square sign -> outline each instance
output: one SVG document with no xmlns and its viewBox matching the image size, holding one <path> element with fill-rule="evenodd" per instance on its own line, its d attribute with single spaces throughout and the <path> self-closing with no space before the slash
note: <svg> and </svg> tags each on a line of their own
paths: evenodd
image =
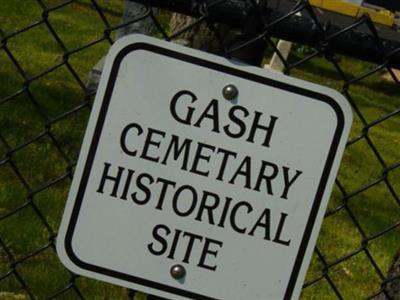
<svg viewBox="0 0 400 300">
<path fill-rule="evenodd" d="M 352 111 L 345 99 L 335 91 L 269 71 L 229 61 L 223 58 L 140 35 L 120 39 L 111 49 L 107 58 L 72 184 L 57 242 L 58 253 L 65 266 L 76 273 L 170 299 L 298 299 L 352 122 Z"/>
</svg>

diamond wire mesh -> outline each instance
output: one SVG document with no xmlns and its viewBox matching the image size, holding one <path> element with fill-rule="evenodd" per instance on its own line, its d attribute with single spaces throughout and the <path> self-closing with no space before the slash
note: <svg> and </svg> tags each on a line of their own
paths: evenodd
<svg viewBox="0 0 400 300">
<path fill-rule="evenodd" d="M 240 57 L 240 52 L 258 51 L 266 61 L 275 53 L 283 61 L 285 73 L 337 89 L 347 98 L 353 109 L 355 119 L 342 164 L 303 290 L 302 299 L 399 299 L 400 263 L 395 258 L 400 246 L 400 167 L 400 87 L 396 67 L 400 43 L 389 48 L 380 31 L 366 15 L 341 26 L 334 26 L 323 21 L 307 1 L 292 3 L 291 9 L 276 14 L 278 8 L 264 1 L 170 1 L 160 6 L 182 13 L 195 10 L 196 18 L 174 32 L 170 32 L 169 24 L 171 13 L 146 6 L 132 19 L 121 21 L 123 1 L 59 1 L 31 0 L 23 3 L 4 2 L 0 15 L 0 81 L 0 299 L 145 299 L 144 295 L 77 276 L 68 271 L 59 263 L 55 251 L 55 239 L 67 193 L 71 180 L 95 90 L 87 85 L 87 75 L 95 62 L 103 56 L 118 34 L 133 25 L 140 30 L 141 22 L 152 23 L 151 34 L 169 41 L 176 41 L 187 37 L 188 32 L 202 27 L 218 45 L 218 54 L 228 57 Z M 218 8 L 232 3 L 249 10 L 257 25 L 235 21 L 235 14 Z M 295 41 L 291 55 L 286 59 L 277 46 L 277 37 L 283 36 Z M 359 39 L 361 31 L 362 43 L 357 50 L 343 43 Z M 288 32 L 298 25 L 300 31 L 294 37 Z M 303 20 L 308 26 L 301 32 Z M 148 1 L 153 4 L 161 1 Z"/>
</svg>

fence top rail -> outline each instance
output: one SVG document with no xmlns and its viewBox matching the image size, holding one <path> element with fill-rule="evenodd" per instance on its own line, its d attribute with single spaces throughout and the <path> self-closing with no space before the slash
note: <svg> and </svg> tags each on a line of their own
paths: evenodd
<svg viewBox="0 0 400 300">
<path fill-rule="evenodd" d="M 374 24 L 369 16 L 365 15 L 347 22 L 333 22 L 325 16 L 318 14 L 308 1 L 300 1 L 289 9 L 274 9 L 262 4 L 257 4 L 258 13 L 261 12 L 265 25 L 261 34 L 272 36 L 319 49 L 328 47 L 330 52 L 344 55 L 378 64 L 384 64 L 394 67 L 400 67 L 400 34 L 394 29 L 390 30 L 386 28 L 382 30 Z M 129 0 L 131 1 L 187 15 L 198 18 L 204 16 L 215 22 L 229 25 L 233 27 L 240 27 L 247 23 L 253 16 L 256 1 L 232 0 L 211 1 L 183 0 L 164 1 L 160 0 Z"/>
</svg>

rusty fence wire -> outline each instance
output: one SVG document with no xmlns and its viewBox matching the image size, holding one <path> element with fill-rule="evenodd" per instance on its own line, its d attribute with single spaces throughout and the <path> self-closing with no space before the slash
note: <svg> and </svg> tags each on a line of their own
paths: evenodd
<svg viewBox="0 0 400 300">
<path fill-rule="evenodd" d="M 183 0 L 175 1 L 141 0 L 136 3 L 119 0 L 31 0 L 23 1 L 7 0 L 0 4 L 0 299 L 146 299 L 145 295 L 78 276 L 67 271 L 59 262 L 55 250 L 55 240 L 102 66 L 102 58 L 111 44 L 120 36 L 134 32 L 140 32 L 262 67 L 274 59 L 281 65 L 283 73 L 337 89 L 347 98 L 353 109 L 354 124 L 303 290 L 302 299 L 400 299 L 400 105 L 399 67 L 400 63 L 400 35 L 395 28 L 387 28 L 374 24 L 367 15 L 355 19 L 327 13 L 313 7 L 307 1 L 205 0 Z M 292 42 L 289 57 L 279 45 L 280 39 Z"/>
</svg>

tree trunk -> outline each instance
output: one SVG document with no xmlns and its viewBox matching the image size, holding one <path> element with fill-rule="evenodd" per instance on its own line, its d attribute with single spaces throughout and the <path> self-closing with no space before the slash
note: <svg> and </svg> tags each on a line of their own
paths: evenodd
<svg viewBox="0 0 400 300">
<path fill-rule="evenodd" d="M 175 13 L 173 13 L 170 22 L 170 29 L 171 35 L 180 32 L 178 31 L 185 30 L 180 34 L 178 35 L 175 41 L 181 44 L 210 53 L 219 54 L 223 53 L 223 42 L 213 31 L 208 28 L 206 23 L 202 22 L 198 24 L 187 30 L 184 29 L 190 26 L 197 21 L 191 17 Z M 229 32 L 228 26 L 224 25 L 216 25 L 215 28 L 220 33 L 221 37 L 225 40 Z"/>
<path fill-rule="evenodd" d="M 170 22 L 170 26 L 172 34 L 183 31 L 177 38 L 177 42 L 203 51 L 221 55 L 227 49 L 236 47 L 250 40 L 261 32 L 263 24 L 258 16 L 254 15 L 247 24 L 243 24 L 242 28 L 237 30 L 232 30 L 229 25 L 219 24 L 214 24 L 211 30 L 204 21 L 186 30 L 183 30 L 196 22 L 190 17 L 177 14 L 173 14 Z M 233 58 L 255 66 L 260 66 L 267 43 L 261 38 L 243 48 L 238 49 L 233 53 L 231 53 Z"/>
</svg>

